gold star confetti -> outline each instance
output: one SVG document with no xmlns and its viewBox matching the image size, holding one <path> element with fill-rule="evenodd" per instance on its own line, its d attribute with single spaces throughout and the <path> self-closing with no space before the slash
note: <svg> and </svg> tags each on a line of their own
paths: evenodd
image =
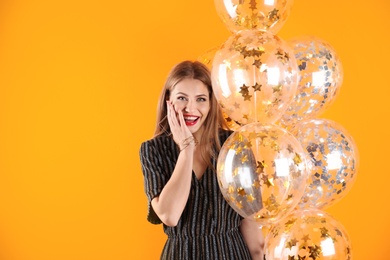
<svg viewBox="0 0 390 260">
<path fill-rule="evenodd" d="M 320 247 L 316 245 L 312 246 L 308 246 L 310 254 L 309 257 L 310 257 L 314 260 L 318 258 L 320 258 L 320 257 L 322 253 L 321 247 Z"/>
<path fill-rule="evenodd" d="M 277 204 L 276 198 L 272 193 L 271 196 L 266 200 L 264 204 L 265 204 L 269 211 L 279 210 L 278 209 L 280 206 L 278 202 Z"/>
<path fill-rule="evenodd" d="M 336 227 L 335 232 L 336 230 L 336 235 L 340 236 L 341 238 L 343 236 L 342 232 L 338 229 Z"/>
<path fill-rule="evenodd" d="M 279 18 L 278 12 L 279 12 L 275 7 L 273 10 L 268 13 L 268 19 L 273 22 L 279 20 L 280 16 Z"/>
<path fill-rule="evenodd" d="M 236 154 L 238 154 L 242 152 L 242 147 L 240 146 L 236 148 Z"/>
<path fill-rule="evenodd" d="M 234 177 L 238 175 L 239 171 L 238 167 L 237 169 L 236 167 L 233 171 L 232 176 Z"/>
<path fill-rule="evenodd" d="M 300 239 L 303 240 L 306 244 L 309 239 L 310 241 L 309 235 L 307 234 L 305 235 Z"/>
<path fill-rule="evenodd" d="M 299 154 L 297 153 L 296 152 L 293 160 L 296 165 L 300 164 L 301 162 L 302 164 L 302 160 Z"/>
<path fill-rule="evenodd" d="M 251 95 L 249 95 L 249 87 L 244 84 L 242 85 L 244 86 L 240 87 L 240 89 L 239 93 L 241 93 L 241 94 L 244 98 L 244 100 L 250 100 Z"/>
<path fill-rule="evenodd" d="M 236 205 L 237 208 L 242 209 L 243 207 L 241 203 L 241 202 L 236 201 L 235 205 Z"/>
<path fill-rule="evenodd" d="M 246 196 L 246 194 L 245 190 L 241 187 L 237 189 L 237 193 L 241 196 Z"/>
<path fill-rule="evenodd" d="M 287 242 L 286 248 L 289 248 L 291 251 L 291 248 L 297 244 L 298 240 L 296 238 L 292 238 L 291 240 Z"/>
<path fill-rule="evenodd" d="M 262 85 L 257 83 L 257 81 L 254 86 L 251 87 L 255 90 L 253 91 L 261 91 L 261 89 Z"/>
<path fill-rule="evenodd" d="M 290 230 L 297 220 L 297 218 L 295 218 L 288 220 L 285 224 L 285 231 L 287 232 L 291 231 Z"/>
<path fill-rule="evenodd" d="M 250 10 L 251 8 L 253 12 L 256 8 L 256 0 L 250 0 Z"/>
<path fill-rule="evenodd" d="M 233 104 L 233 105 L 235 109 L 239 109 L 240 108 L 240 104 L 236 102 Z"/>
<path fill-rule="evenodd" d="M 248 202 L 252 202 L 256 200 L 255 197 L 254 198 L 252 194 L 248 195 L 247 196 L 247 200 Z"/>
<path fill-rule="evenodd" d="M 273 93 L 278 92 L 280 92 L 282 89 L 282 85 L 276 85 L 278 86 L 274 86 L 273 89 Z"/>
<path fill-rule="evenodd" d="M 255 180 L 252 185 L 253 187 L 257 188 L 257 189 L 261 187 L 260 181 L 259 180 Z"/>
<path fill-rule="evenodd" d="M 249 141 L 245 141 L 244 146 L 244 148 L 249 149 L 252 147 L 252 143 Z"/>
<path fill-rule="evenodd" d="M 259 174 L 264 172 L 264 168 L 268 166 L 266 165 L 264 160 L 260 162 L 258 161 L 257 160 L 256 172 L 259 173 Z"/>
<path fill-rule="evenodd" d="M 321 227 L 323 228 L 320 228 L 321 233 L 321 237 L 324 238 L 330 237 L 328 229 L 325 227 Z"/>
<path fill-rule="evenodd" d="M 231 185 L 229 185 L 228 190 L 228 194 L 232 194 L 235 190 L 233 186 Z"/>
<path fill-rule="evenodd" d="M 258 60 L 254 60 L 253 64 L 251 65 L 253 65 L 259 69 L 260 69 L 263 63 L 262 63 L 260 59 L 256 59 Z"/>
<path fill-rule="evenodd" d="M 241 162 L 242 164 L 248 161 L 248 155 L 246 154 L 241 157 Z"/>
</svg>

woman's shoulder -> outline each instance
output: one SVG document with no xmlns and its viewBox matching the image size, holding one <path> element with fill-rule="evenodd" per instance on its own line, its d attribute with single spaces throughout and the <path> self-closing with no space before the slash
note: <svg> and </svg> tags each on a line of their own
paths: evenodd
<svg viewBox="0 0 390 260">
<path fill-rule="evenodd" d="M 172 137 L 164 134 L 162 134 L 154 137 L 141 143 L 141 148 L 146 147 L 153 147 L 160 148 L 169 147 L 175 144 Z"/>
</svg>

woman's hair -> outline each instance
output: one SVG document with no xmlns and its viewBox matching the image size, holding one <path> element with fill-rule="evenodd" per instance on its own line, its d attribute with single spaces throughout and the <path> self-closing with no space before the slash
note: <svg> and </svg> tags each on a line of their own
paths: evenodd
<svg viewBox="0 0 390 260">
<path fill-rule="evenodd" d="M 203 158 L 206 159 L 210 155 L 214 157 L 216 156 L 215 151 L 212 149 L 214 144 L 217 152 L 221 149 L 221 144 L 219 138 L 219 128 L 228 129 L 227 125 L 223 117 L 222 112 L 216 98 L 215 98 L 212 87 L 211 82 L 210 72 L 206 65 L 198 61 L 191 61 L 187 60 L 175 65 L 170 72 L 168 76 L 160 96 L 157 112 L 157 119 L 155 132 L 155 136 L 158 136 L 162 134 L 166 134 L 170 135 L 171 133 L 167 117 L 167 106 L 166 101 L 170 99 L 170 94 L 176 85 L 181 81 L 186 78 L 199 80 L 206 85 L 209 93 L 210 109 L 207 117 L 204 123 L 204 130 L 200 141 L 198 140 L 201 147 L 201 153 Z"/>
</svg>

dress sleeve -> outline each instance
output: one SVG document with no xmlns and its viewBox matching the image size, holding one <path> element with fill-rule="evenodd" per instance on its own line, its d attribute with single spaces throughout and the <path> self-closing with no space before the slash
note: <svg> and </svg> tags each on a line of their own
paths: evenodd
<svg viewBox="0 0 390 260">
<path fill-rule="evenodd" d="M 161 224 L 162 222 L 157 215 L 153 209 L 151 203 L 152 199 L 159 195 L 169 178 L 166 173 L 166 168 L 164 171 L 163 163 L 163 159 L 160 153 L 160 149 L 154 145 L 152 141 L 147 141 L 141 144 L 140 153 L 140 159 L 143 173 L 144 177 L 144 188 L 148 201 L 148 207 L 147 220 L 153 224 Z"/>
</svg>

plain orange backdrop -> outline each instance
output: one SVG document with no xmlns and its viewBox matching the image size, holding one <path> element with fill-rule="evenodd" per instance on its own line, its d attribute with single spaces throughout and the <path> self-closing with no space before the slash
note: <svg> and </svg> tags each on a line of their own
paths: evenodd
<svg viewBox="0 0 390 260">
<path fill-rule="evenodd" d="M 146 198 L 143 191 L 143 180 L 138 154 L 140 143 L 152 137 L 158 96 L 168 72 L 175 63 L 185 59 L 194 59 L 225 41 L 231 34 L 218 17 L 212 0 L 127 1 L 123 0 L 100 1 L 82 0 L 1 0 L 0 5 L 0 260 L 101 260 L 158 259 L 165 239 L 161 226 L 153 226 L 146 221 Z M 302 35 L 314 35 L 330 43 L 339 55 L 344 69 L 344 80 L 337 99 L 321 116 L 338 122 L 355 138 L 360 154 L 360 166 L 357 180 L 351 190 L 343 199 L 327 210 L 345 227 L 352 240 L 354 260 L 390 259 L 388 236 L 390 232 L 389 193 L 390 187 L 388 122 L 389 118 L 390 74 L 390 2 L 385 0 L 327 1 L 296 0 L 289 18 L 278 34 L 283 40 Z"/>
</svg>

